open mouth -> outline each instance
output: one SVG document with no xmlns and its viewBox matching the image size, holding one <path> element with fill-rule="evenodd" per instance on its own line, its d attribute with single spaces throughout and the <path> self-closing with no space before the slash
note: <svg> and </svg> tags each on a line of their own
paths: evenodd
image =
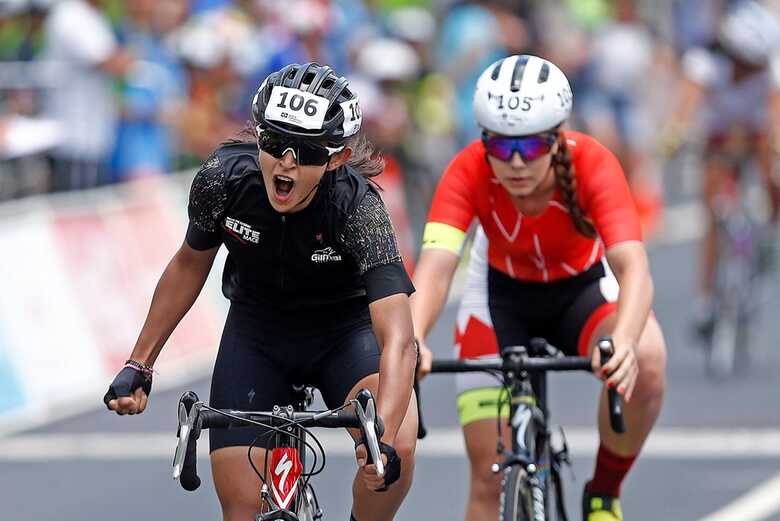
<svg viewBox="0 0 780 521">
<path fill-rule="evenodd" d="M 275 198 L 281 202 L 289 200 L 294 189 L 295 181 L 290 177 L 282 175 L 276 175 L 273 177 L 274 191 Z"/>
</svg>

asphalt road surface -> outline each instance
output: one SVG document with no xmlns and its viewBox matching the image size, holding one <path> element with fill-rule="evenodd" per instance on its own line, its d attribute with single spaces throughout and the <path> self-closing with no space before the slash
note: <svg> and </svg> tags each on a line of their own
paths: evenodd
<svg viewBox="0 0 780 521">
<path fill-rule="evenodd" d="M 742 376 L 720 384 L 708 380 L 703 371 L 703 354 L 693 346 L 689 329 L 695 244 L 685 241 L 655 246 L 650 253 L 656 284 L 655 312 L 664 329 L 669 347 L 668 394 L 657 428 L 623 488 L 623 510 L 628 521 L 714 521 L 780 519 L 780 351 L 777 294 L 771 295 L 756 326 L 751 359 Z M 211 484 L 204 442 L 200 464 L 203 486 L 194 493 L 185 492 L 170 478 L 170 465 L 175 444 L 176 402 L 183 389 L 195 389 L 203 399 L 208 397 L 208 380 L 204 378 L 174 391 L 153 393 L 147 413 L 127 419 L 99 410 L 0 441 L 0 521 L 73 521 L 107 519 L 121 521 L 169 519 L 220 519 L 220 508 Z M 414 485 L 397 519 L 438 521 L 462 519 L 468 475 L 456 417 L 453 378 L 438 374 L 424 381 L 424 413 L 432 436 L 420 444 Z M 595 451 L 594 414 L 598 385 L 590 374 L 551 376 L 551 419 L 567 428 L 573 459 L 573 469 L 564 473 L 570 519 L 578 520 L 581 487 L 591 474 Z M 326 472 L 315 481 L 326 519 L 347 521 L 350 502 L 349 485 L 355 466 L 345 434 L 324 434 L 330 451 Z M 449 355 L 454 308 L 448 308 L 428 343 L 443 357 Z M 771 289 L 779 285 L 776 277 L 764 285 Z"/>
</svg>

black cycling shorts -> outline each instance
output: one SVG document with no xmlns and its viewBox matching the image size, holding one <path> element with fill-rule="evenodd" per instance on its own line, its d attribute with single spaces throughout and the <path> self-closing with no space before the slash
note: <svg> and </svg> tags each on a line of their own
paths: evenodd
<svg viewBox="0 0 780 521">
<path fill-rule="evenodd" d="M 603 265 L 599 262 L 586 271 L 570 278 L 549 282 L 535 282 L 519 281 L 491 267 L 488 271 L 488 305 L 498 344 L 502 348 L 518 345 L 527 346 L 530 338 L 542 337 L 569 356 L 586 356 L 590 347 L 587 342 L 598 324 L 616 309 L 616 303 L 607 299 L 601 286 L 604 279 L 613 277 L 606 273 Z"/>
<path fill-rule="evenodd" d="M 356 299 L 329 312 L 283 313 L 279 311 L 263 310 L 232 304 L 226 321 L 212 378 L 210 402 L 211 407 L 243 410 L 268 411 L 275 405 L 285 406 L 291 403 L 290 391 L 293 384 L 307 384 L 315 386 L 321 393 L 327 406 L 333 408 L 343 404 L 352 388 L 363 378 L 379 371 L 380 350 L 374 334 L 365 299 Z M 267 428 L 251 426 L 238 428 L 210 430 L 210 451 L 229 446 L 249 446 L 257 437 L 269 433 Z M 266 446 L 265 437 L 257 444 L 261 447 Z"/>
</svg>

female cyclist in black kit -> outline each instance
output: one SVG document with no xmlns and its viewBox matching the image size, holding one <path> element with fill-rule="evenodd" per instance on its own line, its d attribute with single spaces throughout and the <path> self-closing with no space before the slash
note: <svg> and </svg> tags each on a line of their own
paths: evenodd
<svg viewBox="0 0 780 521">
<path fill-rule="evenodd" d="M 318 387 L 328 407 L 337 407 L 366 387 L 377 395 L 378 411 L 386 425 L 381 452 L 389 464 L 386 478 L 377 478 L 373 465 L 365 465 L 365 446 L 355 449 L 360 469 L 353 485 L 353 521 L 392 520 L 411 484 L 418 417 L 411 390 L 416 357 L 408 295 L 414 290 L 402 264 L 389 216 L 373 185 L 366 178 L 381 173 L 382 163 L 371 158 L 371 148 L 358 133 L 362 119 L 358 100 L 345 79 L 326 66 L 312 63 L 289 65 L 267 77 L 252 101 L 253 123 L 239 137 L 225 142 L 206 160 L 193 181 L 189 202 L 189 224 L 185 240 L 158 282 L 148 316 L 128 362 L 114 380 L 103 401 L 118 414 L 142 413 L 151 389 L 151 367 L 173 330 L 199 294 L 221 243 L 229 250 L 223 276 L 223 293 L 231 302 L 213 374 L 210 402 L 211 407 L 268 411 L 274 404 L 288 404 L 291 383 L 307 383 Z M 259 507 L 259 480 L 246 461 L 247 446 L 264 431 L 261 427 L 211 431 L 210 440 L 212 473 L 225 520 L 250 520 Z M 395 480 L 399 480 L 385 491 L 377 491 Z M 257 449 L 260 466 L 265 451 Z"/>
</svg>

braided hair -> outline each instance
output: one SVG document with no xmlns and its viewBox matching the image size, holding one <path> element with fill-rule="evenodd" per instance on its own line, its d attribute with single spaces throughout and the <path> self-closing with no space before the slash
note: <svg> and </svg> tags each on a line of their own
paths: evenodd
<svg viewBox="0 0 780 521">
<path fill-rule="evenodd" d="M 576 185 L 576 180 L 574 174 L 574 167 L 571 160 L 571 155 L 569 150 L 563 133 L 559 132 L 557 141 L 558 145 L 558 149 L 552 158 L 552 162 L 551 166 L 554 170 L 555 180 L 561 191 L 564 204 L 568 210 L 576 230 L 582 235 L 589 238 L 595 238 L 597 235 L 596 230 L 593 224 L 585 215 L 577 200 Z"/>
</svg>

